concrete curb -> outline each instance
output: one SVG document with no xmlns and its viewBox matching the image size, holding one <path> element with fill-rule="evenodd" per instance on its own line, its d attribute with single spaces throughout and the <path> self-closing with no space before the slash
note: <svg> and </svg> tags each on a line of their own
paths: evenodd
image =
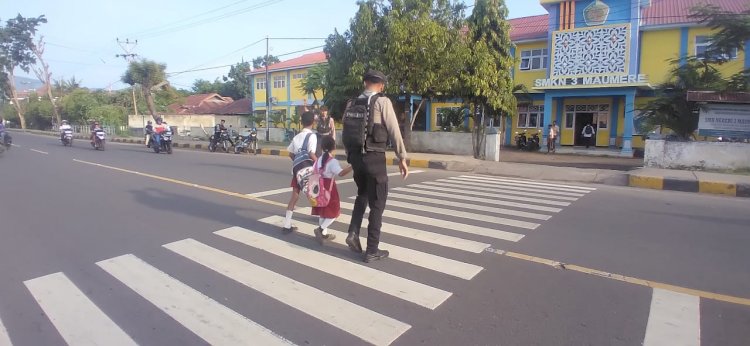
<svg viewBox="0 0 750 346">
<path fill-rule="evenodd" d="M 661 190 L 666 190 L 697 193 L 712 194 L 728 196 L 750 198 L 750 184 L 715 181 L 711 181 L 696 179 L 682 179 L 666 177 L 629 174 L 628 178 L 629 182 L 628 186 L 641 188 Z"/>
</svg>

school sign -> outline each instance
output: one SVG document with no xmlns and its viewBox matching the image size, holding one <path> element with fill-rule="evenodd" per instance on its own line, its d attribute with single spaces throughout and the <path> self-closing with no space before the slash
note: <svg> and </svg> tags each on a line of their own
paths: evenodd
<svg viewBox="0 0 750 346">
<path fill-rule="evenodd" d="M 534 83 L 534 88 L 542 88 L 546 89 L 561 88 L 567 88 L 584 87 L 588 88 L 603 87 L 614 87 L 621 86 L 625 87 L 640 86 L 649 86 L 647 75 L 643 74 L 636 75 L 613 75 L 593 76 L 566 78 L 558 78 L 536 79 Z"/>
</svg>

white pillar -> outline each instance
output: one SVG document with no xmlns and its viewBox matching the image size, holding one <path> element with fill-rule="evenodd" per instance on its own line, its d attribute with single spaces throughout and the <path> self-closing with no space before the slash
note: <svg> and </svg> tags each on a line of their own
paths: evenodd
<svg viewBox="0 0 750 346">
<path fill-rule="evenodd" d="M 499 162 L 500 160 L 501 133 L 490 129 L 486 135 L 485 148 L 485 160 Z"/>
</svg>

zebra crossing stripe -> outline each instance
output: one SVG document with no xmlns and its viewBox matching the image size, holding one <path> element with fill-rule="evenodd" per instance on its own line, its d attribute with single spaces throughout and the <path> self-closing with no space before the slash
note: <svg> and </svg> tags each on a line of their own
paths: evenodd
<svg viewBox="0 0 750 346">
<path fill-rule="evenodd" d="M 164 245 L 164 247 L 235 281 L 291 307 L 375 345 L 388 345 L 409 329 L 410 325 L 381 314 L 264 268 L 232 255 L 191 239 L 187 239 Z"/>
<path fill-rule="evenodd" d="M 239 227 L 231 227 L 214 233 L 221 236 L 312 268 L 390 295 L 433 310 L 449 298 L 453 293 L 384 272 L 340 258 L 325 254 L 319 251 L 304 247 Z"/>
<path fill-rule="evenodd" d="M 408 227 L 387 223 L 382 223 L 382 232 L 429 243 L 441 246 L 469 252 L 474 253 L 481 253 L 491 246 L 490 244 L 442 234 L 438 233 L 430 232 Z M 337 222 L 344 224 L 348 226 L 351 222 L 351 215 L 342 214 L 337 218 Z M 304 214 L 311 214 L 311 208 L 300 208 L 298 212 Z M 366 229 L 368 225 L 368 220 L 363 218 L 361 228 Z"/>
<path fill-rule="evenodd" d="M 566 185 L 550 183 L 546 183 L 532 180 L 520 179 L 510 179 L 494 177 L 485 176 L 469 175 L 464 175 L 461 177 L 493 181 L 504 182 L 511 182 L 550 187 L 556 187 L 572 189 L 581 190 L 586 190 L 581 192 L 586 193 L 597 190 L 596 188 L 583 186 L 570 185 Z"/>
<path fill-rule="evenodd" d="M 384 216 L 387 217 L 417 223 L 429 226 L 438 227 L 465 233 L 498 239 L 516 242 L 522 239 L 525 235 L 500 230 L 492 229 L 455 222 L 405 213 L 389 210 L 384 210 Z M 353 210 L 353 204 L 345 202 L 340 203 L 341 208 L 349 210 Z"/>
<path fill-rule="evenodd" d="M 643 346 L 669 345 L 700 346 L 700 302 L 699 297 L 657 288 L 654 288 Z"/>
<path fill-rule="evenodd" d="M 409 185 L 410 186 L 432 186 L 432 189 L 436 189 L 448 191 L 447 188 L 453 188 L 452 191 L 456 191 L 468 193 L 471 191 L 477 191 L 487 193 L 491 193 L 498 198 L 506 199 L 529 202 L 539 204 L 545 204 L 559 206 L 569 206 L 572 202 L 577 201 L 580 197 L 574 197 L 554 195 L 545 192 L 544 198 L 524 197 L 525 196 L 539 196 L 539 192 L 532 189 L 509 187 L 494 188 L 486 184 L 466 182 L 455 180 L 440 179 L 435 182 L 423 182 L 419 184 Z M 527 191 L 516 191 L 516 189 L 521 190 L 529 190 Z"/>
<path fill-rule="evenodd" d="M 393 188 L 393 190 L 417 194 L 429 195 L 430 196 L 439 197 L 483 203 L 513 207 L 534 210 L 557 213 L 563 210 L 560 208 L 549 207 L 530 204 L 513 202 L 494 199 L 475 197 L 460 195 L 456 193 L 446 193 L 434 191 L 425 191 L 408 187 Z M 418 186 L 412 185 L 410 185 L 416 187 Z"/>
<path fill-rule="evenodd" d="M 12 346 L 7 330 L 4 326 L 2 320 L 0 320 L 0 346 Z"/>
<path fill-rule="evenodd" d="M 538 228 L 540 224 L 528 222 L 505 218 L 497 217 L 474 213 L 466 212 L 443 208 L 433 207 L 411 203 L 390 200 L 387 205 L 391 206 L 416 210 L 433 213 L 441 215 L 449 216 L 485 222 L 510 226 L 532 230 Z"/>
<path fill-rule="evenodd" d="M 483 269 L 483 267 L 419 251 L 390 244 L 384 242 L 380 242 L 380 246 L 390 251 L 390 258 L 417 266 L 446 274 L 467 280 L 471 280 L 475 276 Z M 271 216 L 258 221 L 281 227 L 284 218 L 280 216 Z M 306 223 L 297 222 L 296 225 L 302 233 L 312 234 L 317 225 Z M 346 246 L 345 235 L 339 234 L 332 242 Z M 366 238 L 361 237 L 362 244 L 366 243 Z M 330 228 L 329 231 L 334 231 Z"/>
<path fill-rule="evenodd" d="M 459 208 L 471 209 L 474 210 L 520 217 L 538 220 L 549 220 L 552 216 L 541 214 L 521 211 L 496 207 L 492 207 L 462 202 L 458 202 L 442 199 L 438 199 L 395 193 L 390 193 L 388 197 L 391 197 L 413 201 L 437 204 L 443 206 L 451 206 Z"/>
<path fill-rule="evenodd" d="M 250 340 L 254 343 L 260 345 L 288 345 L 292 343 L 262 326 L 245 317 L 170 276 L 133 255 L 129 254 L 98 262 L 97 265 L 145 299 L 210 344 L 219 345 L 247 345 Z M 105 342 L 104 345 L 108 345 L 112 342 Z"/>
<path fill-rule="evenodd" d="M 48 275 L 25 281 L 25 285 L 46 315 L 50 320 L 67 344 L 74 345 L 138 345 L 103 312 L 62 272 Z"/>
<path fill-rule="evenodd" d="M 482 188 L 483 189 L 491 189 L 500 192 L 511 193 L 510 191 L 517 195 L 527 195 L 531 194 L 536 195 L 542 194 L 553 197 L 562 196 L 569 197 L 567 198 L 558 197 L 557 199 L 572 201 L 575 201 L 586 195 L 578 192 L 571 192 L 551 190 L 543 190 L 533 186 L 519 185 L 505 185 L 508 183 L 496 183 L 484 181 L 471 180 L 459 177 L 451 177 L 444 179 L 439 179 L 436 181 Z"/>
<path fill-rule="evenodd" d="M 514 186 L 519 187 L 532 188 L 538 193 L 547 193 L 547 191 L 556 191 L 561 192 L 574 193 L 578 194 L 582 196 L 590 192 L 590 191 L 550 186 L 543 186 L 525 183 L 521 182 L 503 181 L 495 180 L 479 179 L 460 176 L 461 177 L 451 177 L 447 179 L 454 180 L 472 182 L 477 183 L 481 183 L 486 185 L 495 186 Z"/>
</svg>

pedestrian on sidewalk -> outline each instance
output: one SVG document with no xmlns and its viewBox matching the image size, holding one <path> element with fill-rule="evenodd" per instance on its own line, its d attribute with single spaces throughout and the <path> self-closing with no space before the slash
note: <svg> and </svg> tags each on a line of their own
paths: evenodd
<svg viewBox="0 0 750 346">
<path fill-rule="evenodd" d="M 304 112 L 301 117 L 303 128 L 301 132 L 294 137 L 287 149 L 289 156 L 292 161 L 292 177 L 291 182 L 292 194 L 288 204 L 282 229 L 282 233 L 290 233 L 299 229 L 292 225 L 292 218 L 294 209 L 299 198 L 300 191 L 306 182 L 301 179 L 301 171 L 306 170 L 311 172 L 312 167 L 317 158 L 315 154 L 315 149 L 317 145 L 317 139 L 312 130 L 314 123 L 315 115 L 311 112 Z"/>
<path fill-rule="evenodd" d="M 584 128 L 582 132 L 586 146 L 587 150 L 591 145 L 595 145 L 594 140 L 596 132 L 594 128 L 591 123 L 588 123 Z"/>
<path fill-rule="evenodd" d="M 320 194 L 324 189 L 330 192 L 330 198 L 326 206 L 312 208 L 312 215 L 319 216 L 319 227 L 314 230 L 317 241 L 322 244 L 324 240 L 331 240 L 335 239 L 335 235 L 328 232 L 328 228 L 340 215 L 340 199 L 335 180 L 338 177 L 343 177 L 352 172 L 352 165 L 342 168 L 339 162 L 335 157 L 335 140 L 330 136 L 323 136 L 321 145 L 323 152 L 322 156 L 315 163 L 323 178 L 322 186 L 320 188 Z"/>
<path fill-rule="evenodd" d="M 316 134 L 318 142 L 318 145 L 316 149 L 316 155 L 320 156 L 322 152 L 322 148 L 321 146 L 323 137 L 328 136 L 332 137 L 335 143 L 336 136 L 335 129 L 335 123 L 333 118 L 329 116 L 328 111 L 328 107 L 324 105 L 320 109 L 320 114 L 316 118 Z"/>
<path fill-rule="evenodd" d="M 554 122 L 548 126 L 548 135 L 547 152 L 550 153 L 550 152 L 554 153 L 556 150 L 556 141 L 558 137 L 559 133 L 559 128 L 556 123 L 556 121 Z"/>
<path fill-rule="evenodd" d="M 348 102 L 343 118 L 344 128 L 342 139 L 344 143 L 348 161 L 353 167 L 355 182 L 357 186 L 357 194 L 346 241 L 350 249 L 357 253 L 363 253 L 359 238 L 359 234 L 365 210 L 369 204 L 369 217 L 367 247 L 362 259 L 367 262 L 388 257 L 389 251 L 378 249 L 383 215 L 385 209 L 388 191 L 388 179 L 385 154 L 388 137 L 392 140 L 403 180 L 407 178 L 409 173 L 406 161 L 406 152 L 396 113 L 390 99 L 382 94 L 387 80 L 382 72 L 371 70 L 364 75 L 364 91 L 359 97 Z"/>
</svg>

